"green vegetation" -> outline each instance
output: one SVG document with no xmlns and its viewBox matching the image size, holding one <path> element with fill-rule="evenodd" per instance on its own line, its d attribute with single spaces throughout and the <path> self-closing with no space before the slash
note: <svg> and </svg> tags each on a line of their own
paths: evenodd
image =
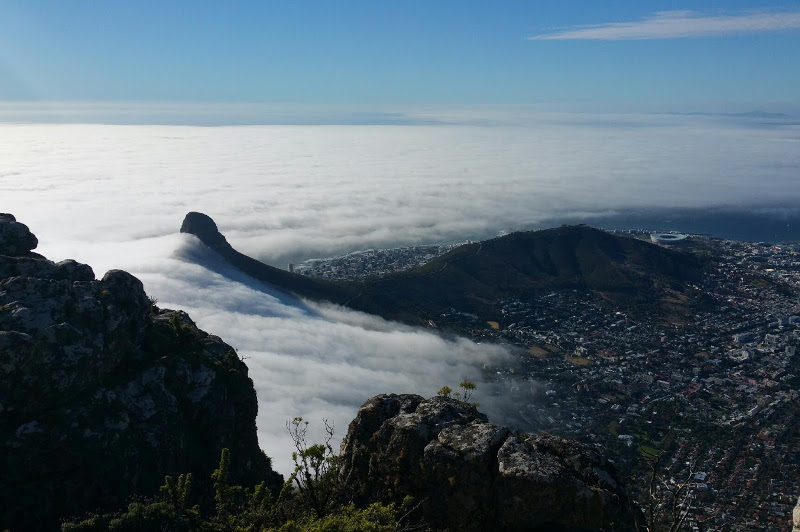
<svg viewBox="0 0 800 532">
<path fill-rule="evenodd" d="M 232 374 L 238 374 L 241 370 L 241 366 L 242 360 L 232 348 L 224 354 L 219 360 L 215 361 L 216 366 Z"/>
<path fill-rule="evenodd" d="M 447 385 L 444 386 L 437 391 L 437 396 L 449 398 L 454 398 L 464 402 L 468 402 L 474 393 L 476 386 L 473 382 L 465 380 L 459 384 L 461 391 L 455 391 Z M 480 405 L 476 402 L 472 402 L 471 405 L 476 406 Z"/>
<path fill-rule="evenodd" d="M 460 388 L 462 389 L 463 401 L 468 402 L 473 394 L 476 386 L 473 382 L 464 380 L 460 384 Z M 455 396 L 458 397 L 458 391 Z"/>
<path fill-rule="evenodd" d="M 341 487 L 336 475 L 338 462 L 338 457 L 334 452 L 330 443 L 334 433 L 333 426 L 328 424 L 327 420 L 323 420 L 326 432 L 326 439 L 324 443 L 309 445 L 306 440 L 306 434 L 308 422 L 299 417 L 295 417 L 291 422 L 287 422 L 287 429 L 292 439 L 296 450 L 291 454 L 295 467 L 287 482 L 295 484 L 299 496 L 314 512 L 317 518 L 324 518 L 330 512 L 339 492 Z"/>
<path fill-rule="evenodd" d="M 211 475 L 214 497 L 213 507 L 203 508 L 194 502 L 192 474 L 181 474 L 176 479 L 166 475 L 158 499 L 135 499 L 122 511 L 92 515 L 82 519 L 62 522 L 61 532 L 148 532 L 154 530 L 186 532 L 382 532 L 425 529 L 424 524 L 411 526 L 410 520 L 418 508 L 409 497 L 401 505 L 373 503 L 365 508 L 358 508 L 342 499 L 342 486 L 338 476 L 338 459 L 332 448 L 333 427 L 325 421 L 326 439 L 323 444 L 309 444 L 306 440 L 307 422 L 298 417 L 286 424 L 297 450 L 293 454 L 295 469 L 275 499 L 263 482 L 252 489 L 230 484 L 230 451 L 226 447 L 222 450 L 219 465 Z"/>
<path fill-rule="evenodd" d="M 660 455 L 662 451 L 653 447 L 641 443 L 638 447 L 639 452 L 641 453 L 643 457 L 647 459 L 651 459 L 656 457 Z"/>
<path fill-rule="evenodd" d="M 357 509 L 352 504 L 344 506 L 336 513 L 320 518 L 313 516 L 308 516 L 302 519 L 289 521 L 276 530 L 283 532 L 385 532 L 403 530 L 398 527 L 397 514 L 394 505 L 383 505 L 375 503 L 364 509 Z"/>
</svg>

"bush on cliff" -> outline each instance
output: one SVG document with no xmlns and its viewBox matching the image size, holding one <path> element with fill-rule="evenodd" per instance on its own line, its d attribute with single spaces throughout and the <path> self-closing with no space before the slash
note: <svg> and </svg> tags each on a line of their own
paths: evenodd
<svg viewBox="0 0 800 532">
<path fill-rule="evenodd" d="M 292 489 L 292 479 L 287 480 L 282 491 L 274 501 L 264 482 L 251 489 L 229 483 L 230 452 L 227 448 L 222 450 L 219 467 L 210 475 L 214 485 L 216 506 L 206 516 L 194 502 L 191 474 L 181 475 L 176 479 L 168 475 L 157 499 L 137 499 L 129 503 L 125 511 L 92 515 L 84 519 L 63 522 L 61 532 L 148 532 L 154 530 L 186 532 L 384 532 L 422 528 L 403 525 L 414 511 L 410 500 L 401 505 L 374 503 L 364 508 L 332 500 L 321 516 L 304 491 Z M 329 485 L 336 482 L 334 470 L 330 470 L 323 482 Z M 310 469 L 300 473 L 311 473 Z"/>
</svg>

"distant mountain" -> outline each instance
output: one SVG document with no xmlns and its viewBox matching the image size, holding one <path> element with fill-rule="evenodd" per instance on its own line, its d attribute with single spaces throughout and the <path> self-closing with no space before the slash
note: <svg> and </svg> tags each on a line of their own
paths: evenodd
<svg viewBox="0 0 800 532">
<path fill-rule="evenodd" d="M 670 250 L 633 238 L 614 235 L 586 226 L 568 226 L 536 232 L 519 232 L 479 243 L 463 245 L 421 267 L 387 276 L 359 281 L 323 281 L 273 268 L 235 251 L 218 231 L 211 218 L 199 213 L 188 213 L 181 231 L 194 234 L 234 265 L 255 278 L 303 297 L 327 300 L 358 310 L 411 323 L 423 323 L 453 309 L 474 314 L 481 318 L 492 319 L 499 314 L 498 302 L 509 297 L 524 298 L 543 294 L 553 290 L 576 290 L 589 291 L 623 308 L 634 308 L 648 312 L 680 312 L 681 297 L 700 276 L 702 263 L 693 255 Z"/>
<path fill-rule="evenodd" d="M 726 116 L 748 118 L 755 118 L 774 119 L 789 118 L 789 115 L 782 113 L 774 113 L 757 110 L 753 111 L 738 113 L 731 113 L 724 115 Z"/>
<path fill-rule="evenodd" d="M 315 300 L 326 300 L 341 304 L 345 303 L 360 293 L 360 288 L 350 283 L 340 283 L 320 280 L 289 272 L 264 264 L 235 250 L 219 231 L 213 219 L 202 213 L 190 212 L 185 217 L 180 229 L 180 233 L 186 233 L 195 235 L 206 245 L 220 255 L 230 264 L 254 278 L 280 288 L 286 291 L 297 295 Z"/>
<path fill-rule="evenodd" d="M 738 113 L 724 113 L 702 112 L 668 112 L 664 114 L 684 116 L 717 116 L 739 118 L 749 118 L 772 119 L 780 119 L 791 118 L 790 115 L 779 113 L 774 113 L 757 110 Z"/>
</svg>

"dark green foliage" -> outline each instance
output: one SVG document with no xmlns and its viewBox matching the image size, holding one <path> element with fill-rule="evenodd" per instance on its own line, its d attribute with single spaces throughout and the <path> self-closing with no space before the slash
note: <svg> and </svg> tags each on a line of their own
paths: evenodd
<svg viewBox="0 0 800 532">
<path fill-rule="evenodd" d="M 334 452 L 330 443 L 333 437 L 334 431 L 333 427 L 325 419 L 326 439 L 323 444 L 309 444 L 306 439 L 306 433 L 308 422 L 297 416 L 291 422 L 287 422 L 287 427 L 296 449 L 292 456 L 295 466 L 294 471 L 287 482 L 295 484 L 300 498 L 313 509 L 318 518 L 324 518 L 330 511 L 335 502 L 340 490 L 340 484 L 338 480 L 338 457 Z"/>
<path fill-rule="evenodd" d="M 384 505 L 375 503 L 364 509 L 358 509 L 353 505 L 346 505 L 333 514 L 321 518 L 314 515 L 298 521 L 293 520 L 285 523 L 278 530 L 282 532 L 392 532 L 399 529 L 394 505 Z"/>
<path fill-rule="evenodd" d="M 237 374 L 241 372 L 242 368 L 241 360 L 238 355 L 234 350 L 229 350 L 222 356 L 220 360 L 216 362 L 217 366 L 223 369 L 230 374 Z"/>
<path fill-rule="evenodd" d="M 160 487 L 160 493 L 165 497 L 167 502 L 172 506 L 175 515 L 181 516 L 188 519 L 193 518 L 196 520 L 199 515 L 199 506 L 195 505 L 190 507 L 189 503 L 192 493 L 192 475 L 190 473 L 179 475 L 177 484 L 170 475 L 165 477 L 165 484 Z"/>
<path fill-rule="evenodd" d="M 230 470 L 230 450 L 225 447 L 222 451 L 219 467 L 210 475 L 214 483 L 215 504 L 217 515 L 223 518 L 230 517 L 241 504 L 244 492 L 242 486 L 233 486 L 229 484 Z"/>
<path fill-rule="evenodd" d="M 176 312 L 169 318 L 169 325 L 174 334 L 174 338 L 172 338 L 172 348 L 174 352 L 179 353 L 184 356 L 196 356 L 200 354 L 202 350 L 202 345 L 197 336 L 193 332 L 193 327 L 186 323 L 182 323 L 181 318 L 183 314 L 180 312 Z"/>
<path fill-rule="evenodd" d="M 443 397 L 450 398 L 453 391 L 449 386 L 446 385 L 442 387 L 437 391 L 437 395 Z"/>
<path fill-rule="evenodd" d="M 330 532 L 379 532 L 411 529 L 422 530 L 419 526 L 410 527 L 407 523 L 415 514 L 416 507 L 410 499 L 400 506 L 376 504 L 360 509 L 351 504 L 340 504 L 336 498 L 339 491 L 335 462 L 329 438 L 325 444 L 308 445 L 305 440 L 306 422 L 296 417 L 289 426 L 294 428 L 293 436 L 298 450 L 295 454 L 296 470 L 275 501 L 264 481 L 251 489 L 229 483 L 231 458 L 229 448 L 222 449 L 219 465 L 210 476 L 214 487 L 215 507 L 205 516 L 194 500 L 192 475 L 166 476 L 160 490 L 160 498 L 136 500 L 130 503 L 126 510 L 114 513 L 92 515 L 84 519 L 62 523 L 61 532 L 142 532 L 159 531 L 192 532 L 292 532 L 307 531 Z M 297 489 L 292 489 L 293 482 Z"/>
<path fill-rule="evenodd" d="M 178 532 L 200 530 L 198 523 L 193 522 L 176 512 L 174 507 L 164 501 L 151 501 L 149 502 L 133 502 L 129 504 L 127 511 L 117 514 L 96 515 L 78 522 L 62 524 L 61 532 L 148 532 L 156 530 L 166 530 Z"/>
<path fill-rule="evenodd" d="M 474 393 L 476 386 L 473 382 L 465 380 L 459 384 L 461 391 L 455 391 L 450 387 L 446 385 L 441 388 L 437 391 L 437 396 L 448 398 L 453 398 L 468 403 Z M 471 402 L 472 406 L 479 406 L 478 402 Z"/>
<path fill-rule="evenodd" d="M 395 274 L 367 284 L 361 297 L 352 303 L 355 308 L 384 315 L 390 309 L 402 319 L 404 314 L 436 316 L 453 308 L 478 315 L 481 320 L 495 319 L 498 314 L 493 302 L 509 297 L 522 298 L 553 290 L 572 289 L 601 293 L 622 305 L 633 304 L 646 295 L 652 307 L 663 295 L 664 289 L 673 286 L 680 288 L 700 275 L 700 266 L 693 256 L 670 251 L 645 242 L 613 235 L 587 227 L 564 227 L 545 231 L 516 233 L 480 243 L 462 246 L 420 268 Z"/>
</svg>

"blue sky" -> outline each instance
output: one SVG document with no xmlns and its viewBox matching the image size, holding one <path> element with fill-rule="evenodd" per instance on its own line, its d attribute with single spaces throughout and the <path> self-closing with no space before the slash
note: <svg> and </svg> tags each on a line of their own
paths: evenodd
<svg viewBox="0 0 800 532">
<path fill-rule="evenodd" d="M 757 110 L 800 112 L 800 2 L 714 1 L 699 2 L 583 1 L 397 1 L 217 2 L 0 0 L 0 100 L 223 102 L 291 102 L 313 104 L 534 104 L 611 110 L 738 111 Z"/>
</svg>

